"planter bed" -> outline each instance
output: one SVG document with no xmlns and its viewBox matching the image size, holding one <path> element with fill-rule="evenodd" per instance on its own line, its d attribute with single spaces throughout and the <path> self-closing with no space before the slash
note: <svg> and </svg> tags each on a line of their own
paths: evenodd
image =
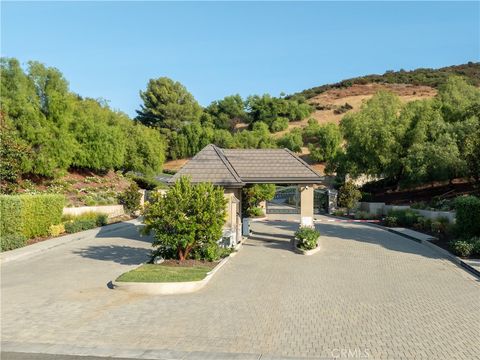
<svg viewBox="0 0 480 360">
<path fill-rule="evenodd" d="M 179 261 L 167 260 L 161 264 L 145 264 L 135 269 L 123 274 L 117 278 L 116 282 L 150 282 L 154 283 L 159 282 L 179 282 L 198 281 L 204 279 L 207 275 L 219 262 L 207 262 L 187 260 L 181 263 Z"/>
<path fill-rule="evenodd" d="M 218 262 L 208 262 L 192 260 L 188 260 L 183 263 L 173 260 L 168 260 L 161 264 L 144 264 L 137 268 L 121 275 L 113 283 L 114 289 L 122 291 L 145 294 L 161 295 L 180 294 L 189 293 L 197 291 L 204 287 L 218 270 L 232 257 L 236 255 L 236 251 Z"/>
</svg>

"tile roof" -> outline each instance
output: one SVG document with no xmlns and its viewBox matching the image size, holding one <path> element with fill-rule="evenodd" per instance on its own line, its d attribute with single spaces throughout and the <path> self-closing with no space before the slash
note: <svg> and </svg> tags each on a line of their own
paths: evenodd
<svg viewBox="0 0 480 360">
<path fill-rule="evenodd" d="M 194 183 L 203 182 L 211 182 L 218 185 L 227 186 L 236 186 L 241 187 L 248 183 L 321 183 L 324 179 L 306 163 L 288 149 L 221 149 L 213 145 L 208 145 L 186 164 L 169 182 L 173 182 L 183 175 L 189 176 Z"/>
</svg>

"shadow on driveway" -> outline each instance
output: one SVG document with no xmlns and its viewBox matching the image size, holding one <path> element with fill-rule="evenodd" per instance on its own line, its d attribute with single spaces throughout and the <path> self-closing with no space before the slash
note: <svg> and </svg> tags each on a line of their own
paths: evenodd
<svg viewBox="0 0 480 360">
<path fill-rule="evenodd" d="M 98 260 L 113 262 L 124 265 L 133 265 L 140 264 L 150 259 L 151 247 L 145 247 L 145 243 L 152 243 L 154 237 L 146 235 L 141 235 L 140 231 L 144 225 L 140 224 L 126 223 L 119 227 L 114 229 L 107 227 L 102 228 L 95 237 L 101 239 L 112 239 L 111 244 L 105 244 L 106 240 L 100 245 L 91 245 L 85 248 L 76 250 L 73 253 L 82 257 Z M 134 246 L 137 241 L 142 243 L 143 246 Z"/>
<path fill-rule="evenodd" d="M 133 265 L 140 264 L 150 258 L 151 249 L 146 248 L 134 247 L 130 246 L 110 245 L 99 245 L 97 246 L 90 246 L 84 249 L 76 250 L 75 249 L 74 254 L 87 258 L 118 263 L 124 265 Z"/>
</svg>

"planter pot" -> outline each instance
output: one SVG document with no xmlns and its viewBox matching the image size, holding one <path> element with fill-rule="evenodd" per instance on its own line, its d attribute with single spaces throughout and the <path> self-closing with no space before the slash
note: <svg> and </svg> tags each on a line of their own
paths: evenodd
<svg viewBox="0 0 480 360">
<path fill-rule="evenodd" d="M 320 251 L 320 243 L 319 245 L 320 236 L 317 240 L 317 244 L 316 248 L 310 250 L 306 250 L 298 248 L 297 243 L 298 245 L 298 241 L 295 237 L 293 240 L 293 246 L 295 253 L 308 256 L 312 255 Z"/>
</svg>

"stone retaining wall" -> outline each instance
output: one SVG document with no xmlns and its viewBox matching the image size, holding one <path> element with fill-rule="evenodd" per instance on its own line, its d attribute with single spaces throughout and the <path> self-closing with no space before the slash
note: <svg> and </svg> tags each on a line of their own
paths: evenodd
<svg viewBox="0 0 480 360">
<path fill-rule="evenodd" d="M 86 213 L 91 212 L 102 213 L 107 214 L 109 218 L 117 217 L 125 214 L 124 210 L 123 205 L 108 205 L 106 206 L 94 206 L 72 207 L 67 207 L 63 209 L 63 215 L 68 215 L 77 216 Z"/>
</svg>

